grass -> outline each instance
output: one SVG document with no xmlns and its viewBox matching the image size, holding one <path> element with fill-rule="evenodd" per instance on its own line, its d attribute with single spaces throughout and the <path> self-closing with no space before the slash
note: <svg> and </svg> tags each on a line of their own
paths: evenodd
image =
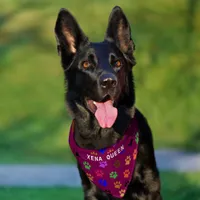
<svg viewBox="0 0 200 200">
<path fill-rule="evenodd" d="M 161 174 L 162 184 L 162 194 L 164 198 L 164 199 L 168 199 L 173 200 L 173 199 L 180 200 L 199 200 L 200 198 L 200 174 L 198 173 L 170 173 L 166 172 Z M 34 188 L 36 189 L 20 188 L 0 188 L 0 199 L 5 200 L 9 200 L 13 199 L 18 200 L 49 200 L 58 199 L 56 200 L 69 199 L 78 200 L 83 199 L 83 194 L 81 189 L 79 188 L 56 188 L 40 189 Z"/>
<path fill-rule="evenodd" d="M 198 66 L 199 58 L 200 37 L 198 33 L 198 25 L 200 4 L 196 5 L 196 17 L 194 21 L 194 31 L 187 31 L 187 2 L 179 0 L 175 2 L 171 0 L 142 2 L 138 0 L 116 1 L 96 0 L 92 1 L 86 0 L 82 1 L 76 0 L 72 1 L 62 0 L 53 1 L 47 0 L 37 0 L 32 2 L 25 0 L 1 0 L 0 7 L 0 132 L 0 163 L 34 163 L 71 162 L 67 141 L 69 127 L 71 119 L 65 110 L 64 97 L 63 74 L 57 54 L 53 30 L 58 10 L 62 7 L 68 8 L 76 17 L 86 34 L 94 41 L 101 41 L 105 32 L 109 13 L 116 4 L 121 5 L 128 17 L 132 27 L 133 37 L 136 44 L 136 51 L 137 65 L 134 70 L 136 82 L 137 105 L 148 119 L 153 131 L 155 147 L 160 148 L 164 147 L 181 148 L 194 151 L 200 150 L 199 99 L 200 81 L 200 71 Z M 185 38 L 192 35 L 192 39 L 188 39 L 190 46 L 186 46 Z M 192 62 L 188 63 L 192 58 Z"/>
<path fill-rule="evenodd" d="M 63 199 L 67 199 L 80 200 L 83 195 L 81 189 L 67 188 L 59 188 L 41 189 L 26 189 L 22 188 L 18 189 L 11 188 L 8 188 L 4 189 L 0 189 L 0 198 L 3 200 L 10 200 L 14 198 L 16 200 L 51 200 L 55 199 L 59 200 Z"/>
</svg>

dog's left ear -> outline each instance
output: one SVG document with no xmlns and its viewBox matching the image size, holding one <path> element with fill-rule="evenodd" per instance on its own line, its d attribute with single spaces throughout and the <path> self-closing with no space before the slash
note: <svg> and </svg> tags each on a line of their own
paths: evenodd
<svg viewBox="0 0 200 200">
<path fill-rule="evenodd" d="M 128 21 L 125 15 L 120 7 L 116 6 L 117 7 L 114 7 L 110 15 L 109 19 L 108 26 L 105 37 L 105 40 L 111 41 L 115 43 L 116 45 L 121 51 L 125 56 L 132 66 L 135 65 L 135 60 L 133 56 L 133 53 L 135 49 L 135 46 L 132 40 L 131 35 L 131 29 Z"/>
</svg>

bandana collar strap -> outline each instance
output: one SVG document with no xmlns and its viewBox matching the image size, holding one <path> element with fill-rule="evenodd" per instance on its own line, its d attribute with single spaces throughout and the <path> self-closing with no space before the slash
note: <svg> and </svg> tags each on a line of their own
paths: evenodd
<svg viewBox="0 0 200 200">
<path fill-rule="evenodd" d="M 124 134 L 123 138 L 121 139 L 115 144 L 107 148 L 98 150 L 90 150 L 79 147 L 76 143 L 74 137 L 74 123 L 73 121 L 70 129 L 69 140 L 69 144 L 72 151 L 82 169 L 86 174 L 90 181 L 94 183 L 97 187 L 108 194 L 112 195 L 113 197 L 122 198 L 125 194 L 132 177 L 134 171 L 138 149 L 139 138 L 139 134 L 137 122 L 134 116 L 129 126 Z"/>
</svg>

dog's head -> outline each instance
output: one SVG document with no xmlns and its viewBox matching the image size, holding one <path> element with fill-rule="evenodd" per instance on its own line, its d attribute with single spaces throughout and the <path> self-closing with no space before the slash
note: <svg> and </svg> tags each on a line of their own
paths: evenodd
<svg viewBox="0 0 200 200">
<path fill-rule="evenodd" d="M 108 26 L 105 36 L 104 41 L 99 43 L 94 43 L 90 42 L 81 29 L 73 16 L 67 10 L 63 9 L 60 10 L 56 23 L 55 30 L 57 41 L 57 46 L 58 52 L 61 57 L 62 65 L 64 70 L 67 87 L 67 100 L 70 110 L 76 115 L 82 113 L 86 113 L 95 118 L 96 118 L 102 128 L 108 128 L 113 125 L 117 117 L 118 113 L 117 109 L 121 106 L 123 106 L 128 109 L 133 106 L 135 100 L 132 73 L 132 68 L 135 64 L 135 60 L 133 56 L 134 44 L 131 38 L 131 30 L 127 18 L 120 7 L 114 7 L 110 15 Z"/>
</svg>

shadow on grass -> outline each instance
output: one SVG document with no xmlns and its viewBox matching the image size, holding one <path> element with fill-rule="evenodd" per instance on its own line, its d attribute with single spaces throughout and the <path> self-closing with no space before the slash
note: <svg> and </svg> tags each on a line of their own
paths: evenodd
<svg viewBox="0 0 200 200">
<path fill-rule="evenodd" d="M 0 145 L 0 162 L 15 162 L 13 163 L 22 162 L 27 162 L 31 163 L 36 162 L 63 162 L 67 161 L 70 162 L 73 158 L 68 148 L 68 132 L 70 120 L 68 116 L 64 112 L 50 118 L 42 119 L 37 119 L 32 116 L 30 116 L 17 120 L 3 129 L 0 129 L 0 138 L 1 136 Z M 64 130 L 66 125 L 66 131 Z M 62 130 L 61 127 L 65 127 Z"/>
</svg>

